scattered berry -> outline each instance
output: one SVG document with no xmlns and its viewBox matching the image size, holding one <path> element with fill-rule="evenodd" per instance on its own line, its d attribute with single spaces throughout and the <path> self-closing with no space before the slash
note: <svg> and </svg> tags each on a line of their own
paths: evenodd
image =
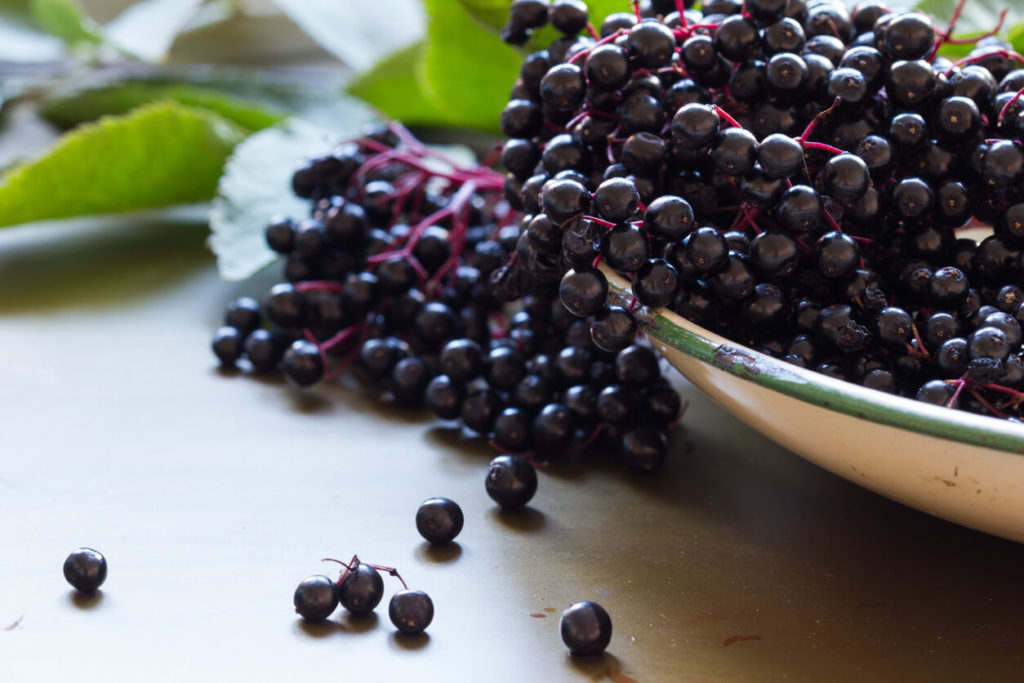
<svg viewBox="0 0 1024 683">
<path fill-rule="evenodd" d="M 337 607 L 339 602 L 339 592 L 338 585 L 328 577 L 323 575 L 313 575 L 301 581 L 295 591 L 293 600 L 296 612 L 304 619 L 311 622 L 319 622 L 327 619 Z"/>
<path fill-rule="evenodd" d="M 536 470 L 530 462 L 522 457 L 510 455 L 501 455 L 492 460 L 485 480 L 486 490 L 489 496 L 503 508 L 510 509 L 523 507 L 531 500 L 537 489 L 537 479 Z"/>
<path fill-rule="evenodd" d="M 562 639 L 572 656 L 592 656 L 601 654 L 611 641 L 612 629 L 611 619 L 605 609 L 597 603 L 589 601 L 581 601 L 571 605 L 562 613 L 559 626 Z"/>
<path fill-rule="evenodd" d="M 107 575 L 107 562 L 104 556 L 94 549 L 84 547 L 74 550 L 66 559 L 63 566 L 64 577 L 75 589 L 84 593 L 94 593 L 104 582 Z"/>
<path fill-rule="evenodd" d="M 432 544 L 443 544 L 448 543 L 455 539 L 462 530 L 464 522 L 463 512 L 458 504 L 450 499 L 441 497 L 435 497 L 426 500 L 419 507 L 416 514 L 416 527 L 422 537 Z"/>
</svg>

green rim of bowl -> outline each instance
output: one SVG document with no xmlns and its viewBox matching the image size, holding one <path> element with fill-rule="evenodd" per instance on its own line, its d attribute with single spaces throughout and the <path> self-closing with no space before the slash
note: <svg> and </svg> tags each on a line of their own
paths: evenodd
<svg viewBox="0 0 1024 683">
<path fill-rule="evenodd" d="M 638 315 L 641 327 L 647 335 L 687 355 L 746 380 L 808 403 L 873 422 L 953 441 L 1015 453 L 1024 453 L 1024 427 L 1006 420 L 933 406 L 828 377 L 810 370 L 803 369 L 725 339 L 669 311 L 660 310 Z M 631 297 L 627 281 L 603 268 L 615 293 Z"/>
</svg>

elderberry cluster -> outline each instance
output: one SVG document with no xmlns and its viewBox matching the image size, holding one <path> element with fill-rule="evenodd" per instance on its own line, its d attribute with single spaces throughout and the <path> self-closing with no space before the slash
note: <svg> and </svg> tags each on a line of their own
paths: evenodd
<svg viewBox="0 0 1024 683">
<path fill-rule="evenodd" d="M 633 469 L 656 469 L 667 453 L 666 431 L 680 414 L 680 398 L 662 376 L 653 350 L 634 343 L 637 329 L 634 319 L 621 307 L 565 308 L 559 300 L 559 285 L 567 265 L 550 272 L 520 266 L 533 255 L 530 249 L 542 219 L 536 218 L 523 230 L 523 218 L 502 198 L 503 176 L 484 167 L 460 168 L 427 149 L 399 125 L 378 128 L 297 170 L 292 181 L 295 194 L 312 202 L 310 218 L 276 220 L 265 230 L 268 246 L 285 256 L 286 281 L 273 286 L 261 303 L 245 296 L 231 304 L 213 342 L 213 350 L 225 366 L 241 365 L 259 373 L 280 370 L 295 385 L 308 386 L 340 377 L 346 371 L 403 407 L 426 405 L 441 419 L 454 420 L 506 452 L 547 458 L 582 448 L 600 435 Z"/>
<path fill-rule="evenodd" d="M 1024 58 L 996 36 L 1007 13 L 989 35 L 964 41 L 952 37 L 963 1 L 943 30 L 921 12 L 894 12 L 875 0 L 848 9 L 837 0 L 708 0 L 698 12 L 681 0 L 645 0 L 594 25 L 579 0 L 514 0 L 503 36 L 513 44 L 526 44 L 549 21 L 562 36 L 527 55 L 499 122 L 509 138 L 502 151 L 507 201 L 525 214 L 514 267 L 533 280 L 559 281 L 561 301 L 573 315 L 593 316 L 592 335 L 613 347 L 634 330 L 629 309 L 609 305 L 602 265 L 628 278 L 638 304 L 671 309 L 712 330 L 797 365 L 876 389 L 1001 417 L 1017 417 L 1024 402 L 1024 363 L 1021 344 L 1024 313 Z M 969 44 L 969 56 L 954 62 L 938 54 L 946 43 Z M 993 230 L 979 241 L 959 232 L 981 223 Z"/>
<path fill-rule="evenodd" d="M 384 571 L 401 581 L 403 589 L 393 594 L 388 607 L 389 617 L 394 625 L 402 634 L 421 634 L 433 620 L 434 610 L 432 599 L 423 591 L 410 589 L 395 568 L 362 562 L 356 555 L 348 563 L 330 558 L 323 559 L 341 564 L 345 569 L 336 581 L 324 575 L 313 575 L 301 581 L 294 592 L 293 603 L 296 611 L 304 620 L 315 623 L 325 621 L 340 604 L 353 615 L 366 615 L 374 611 L 384 596 L 384 583 L 379 571 Z"/>
</svg>

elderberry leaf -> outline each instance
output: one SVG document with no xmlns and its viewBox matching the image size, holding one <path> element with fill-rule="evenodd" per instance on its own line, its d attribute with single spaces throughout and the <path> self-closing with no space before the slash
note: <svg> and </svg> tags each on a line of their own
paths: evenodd
<svg viewBox="0 0 1024 683">
<path fill-rule="evenodd" d="M 420 3 L 413 0 L 370 0 L 366 2 L 339 2 L 335 0 L 272 0 L 276 5 L 297 25 L 322 47 L 358 73 L 371 68 L 378 60 L 399 48 L 422 38 L 424 31 L 424 18 Z"/>
<path fill-rule="evenodd" d="M 66 129 L 108 115 L 124 114 L 140 106 L 159 101 L 173 101 L 184 105 L 201 108 L 215 113 L 251 131 L 261 130 L 286 120 L 287 115 L 283 112 L 253 101 L 235 97 L 218 90 L 183 84 L 167 84 L 129 81 L 102 87 L 83 90 L 68 96 L 44 102 L 40 108 L 40 114 L 53 124 Z"/>
<path fill-rule="evenodd" d="M 29 7 L 33 18 L 40 26 L 52 34 L 70 42 L 85 42 L 98 43 L 103 42 L 99 27 L 85 12 L 78 0 L 31 0 Z"/>
<path fill-rule="evenodd" d="M 163 60 L 177 36 L 194 17 L 203 0 L 137 0 L 103 27 L 103 36 L 112 44 L 124 51 L 138 58 L 153 62 Z"/>
<path fill-rule="evenodd" d="M 324 154 L 339 140 L 354 135 L 361 125 L 371 119 L 367 109 L 352 104 L 340 130 L 327 129 L 292 119 L 279 126 L 256 133 L 237 147 L 226 164 L 210 213 L 210 245 L 217 257 L 218 268 L 222 278 L 231 281 L 245 280 L 274 261 L 277 255 L 268 248 L 264 239 L 264 230 L 274 216 L 302 216 L 308 213 L 308 202 L 298 198 L 291 192 L 291 175 L 308 158 Z"/>
<path fill-rule="evenodd" d="M 448 117 L 440 111 L 422 90 L 416 76 L 416 68 L 425 44 L 420 42 L 397 51 L 379 63 L 372 69 L 362 75 L 347 87 L 348 92 L 370 104 L 389 117 L 409 125 L 450 125 Z"/>
<path fill-rule="evenodd" d="M 502 109 L 507 101 L 508 89 L 517 77 L 522 57 L 515 49 L 503 43 L 497 35 L 473 18 L 459 3 L 446 0 L 424 0 L 429 17 L 427 42 L 418 74 L 419 82 L 436 107 L 449 118 L 451 125 L 496 131 Z"/>
<path fill-rule="evenodd" d="M 5 174 L 0 185 L 0 227 L 41 220 L 139 210 L 207 200 L 213 196 L 224 162 L 233 149 L 249 132 L 212 112 L 168 102 L 161 102 L 139 108 L 126 115 L 105 117 L 68 133 L 41 157 L 18 166 Z"/>
</svg>

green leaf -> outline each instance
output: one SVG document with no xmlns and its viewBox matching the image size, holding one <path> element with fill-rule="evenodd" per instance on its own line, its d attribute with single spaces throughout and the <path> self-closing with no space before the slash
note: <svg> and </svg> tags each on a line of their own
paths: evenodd
<svg viewBox="0 0 1024 683">
<path fill-rule="evenodd" d="M 156 62 L 164 59 L 175 39 L 182 30 L 195 16 L 203 0 L 139 0 L 129 6 L 118 16 L 103 27 L 103 34 L 109 42 L 125 52 L 144 60 Z"/>
<path fill-rule="evenodd" d="M 266 227 L 274 216 L 302 217 L 308 213 L 308 201 L 297 198 L 291 191 L 291 175 L 308 158 L 325 154 L 340 138 L 355 136 L 360 125 L 370 119 L 365 108 L 361 116 L 348 121 L 350 130 L 340 137 L 336 132 L 293 119 L 280 126 L 257 133 L 238 146 L 226 165 L 210 214 L 210 245 L 217 256 L 218 268 L 223 279 L 234 281 L 246 279 L 274 261 L 278 256 L 266 246 L 263 234 Z"/>
<path fill-rule="evenodd" d="M 106 117 L 93 124 L 87 124 L 66 135 L 42 157 L 17 167 L 6 175 L 0 185 L 0 225 L 11 225 L 40 220 L 138 210 L 206 200 L 213 196 L 224 164 L 231 151 L 248 132 L 214 113 L 173 103 L 154 103 L 119 117 Z"/>
<path fill-rule="evenodd" d="M 357 72 L 371 68 L 377 61 L 401 47 L 422 39 L 424 27 L 423 13 L 418 0 L 370 0 L 363 2 L 328 0 L 272 0 L 288 17 L 327 51 Z"/>
<path fill-rule="evenodd" d="M 30 9 L 33 17 L 40 26 L 51 33 L 70 42 L 87 42 L 98 43 L 103 41 L 98 26 L 87 15 L 77 0 L 31 0 Z"/>
<path fill-rule="evenodd" d="M 100 88 L 85 90 L 66 97 L 45 102 L 39 110 L 42 116 L 59 127 L 70 128 L 105 115 L 124 114 L 137 107 L 157 101 L 171 101 L 212 111 L 244 128 L 255 131 L 277 124 L 288 117 L 284 112 L 247 100 L 231 96 L 216 90 L 189 85 L 140 82 L 126 82 Z"/>
<path fill-rule="evenodd" d="M 348 92 L 370 104 L 389 117 L 409 125 L 450 125 L 447 116 L 437 108 L 421 88 L 416 76 L 416 68 L 425 44 L 421 42 L 400 50 L 376 65 L 373 69 L 361 76 L 347 87 Z"/>
<path fill-rule="evenodd" d="M 498 31 L 505 24 L 508 18 L 511 0 L 457 0 L 472 17 Z"/>
<path fill-rule="evenodd" d="M 420 85 L 436 107 L 448 117 L 451 125 L 498 131 L 500 112 L 507 101 L 508 92 L 516 80 L 522 58 L 518 51 L 502 42 L 493 32 L 472 18 L 460 4 L 446 0 L 424 0 L 429 16 L 428 39 L 417 74 Z"/>
<path fill-rule="evenodd" d="M 1015 51 L 1020 52 L 1024 51 L 1024 22 L 1013 25 L 1009 30 L 1007 38 Z"/>
</svg>

